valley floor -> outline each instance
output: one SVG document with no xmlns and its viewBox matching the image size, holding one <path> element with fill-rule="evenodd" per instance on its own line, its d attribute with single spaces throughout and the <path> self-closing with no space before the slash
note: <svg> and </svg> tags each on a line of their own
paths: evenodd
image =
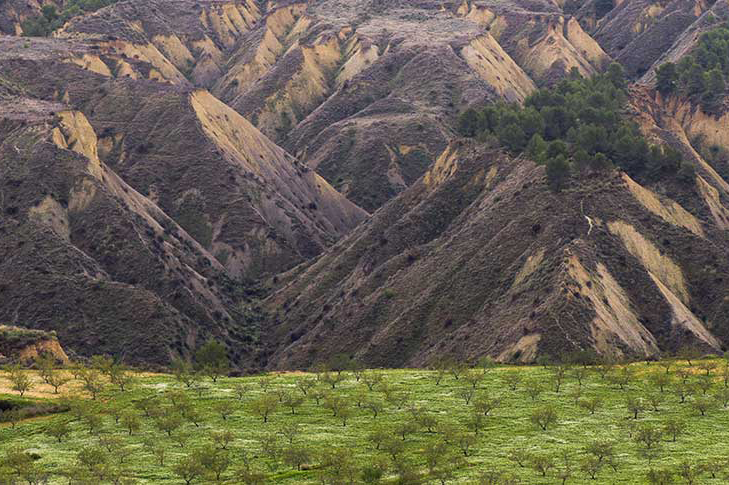
<svg viewBox="0 0 729 485">
<path fill-rule="evenodd" d="M 225 448 L 214 453 L 222 470 L 220 482 L 199 467 L 190 466 L 191 483 L 364 483 L 362 472 L 367 470 L 374 484 L 378 465 L 384 472 L 381 483 L 398 483 L 398 471 L 408 483 L 527 483 L 532 484 L 587 483 L 725 483 L 729 423 L 724 361 L 716 360 L 701 368 L 702 362 L 676 362 L 669 370 L 669 382 L 661 393 L 658 376 L 667 372 L 659 363 L 642 363 L 607 369 L 574 367 L 566 370 L 560 392 L 554 392 L 560 368 L 495 366 L 478 377 L 482 370 L 451 372 L 418 370 L 391 370 L 342 373 L 343 380 L 337 383 L 336 373 L 289 373 L 241 378 L 205 379 L 189 388 L 170 375 L 138 374 L 132 389 L 121 393 L 110 386 L 95 400 L 69 401 L 72 411 L 2 425 L 0 432 L 0 456 L 21 450 L 34 455 L 36 469 L 50 474 L 50 484 L 69 483 L 66 473 L 116 473 L 139 483 L 184 483 L 182 462 L 204 446 L 209 450 L 230 439 Z M 532 421 L 536 410 L 554 409 L 557 419 L 544 430 Z M 34 398 L 57 398 L 33 370 Z M 672 481 L 649 481 L 648 472 L 652 468 L 674 476 Z M 47 433 L 67 421 L 71 431 L 59 441 Z M 62 388 L 61 400 L 79 392 L 78 382 L 73 381 Z M 655 432 L 650 448 L 635 438 Z M 96 449 L 96 466 L 81 457 Z M 140 426 L 129 434 L 123 423 L 136 422 Z M 7 393 L 11 385 L 3 374 L 0 386 Z M 481 418 L 474 418 L 496 401 L 498 405 Z M 674 442 L 669 425 L 678 424 L 679 432 Z M 476 389 L 468 405 L 466 399 L 474 384 Z M 597 403 L 594 415 L 589 412 L 590 403 Z M 282 403 L 293 403 L 295 414 Z M 264 423 L 265 408 L 273 409 Z M 92 415 L 101 416 L 101 421 L 95 424 Z M 681 404 L 680 393 L 689 395 Z"/>
</svg>

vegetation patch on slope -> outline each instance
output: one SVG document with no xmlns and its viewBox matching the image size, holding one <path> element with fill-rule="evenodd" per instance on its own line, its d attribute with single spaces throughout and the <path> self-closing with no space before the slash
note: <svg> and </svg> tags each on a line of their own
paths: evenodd
<svg viewBox="0 0 729 485">
<path fill-rule="evenodd" d="M 516 104 L 492 104 L 480 110 L 470 109 L 464 112 L 459 119 L 459 128 L 463 135 L 480 139 L 495 146 L 502 145 L 515 154 L 524 153 L 538 163 L 545 165 L 550 186 L 557 191 L 564 187 L 571 172 L 602 171 L 616 165 L 632 177 L 651 180 L 668 175 L 690 175 L 690 166 L 681 164 L 681 153 L 668 146 L 651 145 L 642 135 L 637 125 L 627 120 L 623 114 L 626 101 L 625 81 L 622 69 L 618 64 L 612 64 L 606 73 L 589 79 L 583 78 L 573 71 L 572 79 L 564 80 L 554 87 L 538 90 L 526 99 L 523 106 Z"/>
<path fill-rule="evenodd" d="M 71 19 L 92 12 L 115 3 L 119 0 L 68 0 L 60 11 L 53 5 L 47 5 L 43 6 L 40 15 L 26 19 L 21 25 L 23 31 L 23 35 L 27 36 L 42 37 L 48 36 L 54 31 L 58 29 Z"/>
<path fill-rule="evenodd" d="M 690 54 L 686 55 L 676 64 L 669 62 L 662 65 L 656 70 L 656 89 L 664 95 L 681 94 L 700 104 L 703 110 L 709 113 L 719 114 L 722 108 L 724 96 L 726 92 L 726 82 L 729 75 L 729 23 L 702 34 L 697 45 Z"/>
</svg>

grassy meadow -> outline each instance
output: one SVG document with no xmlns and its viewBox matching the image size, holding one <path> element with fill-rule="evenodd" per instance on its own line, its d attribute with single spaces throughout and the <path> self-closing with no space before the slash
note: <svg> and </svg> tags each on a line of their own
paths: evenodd
<svg viewBox="0 0 729 485">
<path fill-rule="evenodd" d="M 0 458 L 5 466 L 0 483 L 161 483 L 273 483 L 277 484 L 358 483 L 560 484 L 727 483 L 729 428 L 726 361 L 673 361 L 668 369 L 659 363 L 638 363 L 627 366 L 587 367 L 497 366 L 486 369 L 390 370 L 271 374 L 243 378 L 191 379 L 189 387 L 172 375 L 135 373 L 124 393 L 106 379 L 103 388 L 94 400 L 69 370 L 61 371 L 70 379 L 56 395 L 35 371 L 24 371 L 34 381 L 22 404 L 52 402 L 67 410 L 2 424 L 0 431 Z M 0 402 L 11 403 L 18 400 L 6 373 L 0 374 Z"/>
</svg>

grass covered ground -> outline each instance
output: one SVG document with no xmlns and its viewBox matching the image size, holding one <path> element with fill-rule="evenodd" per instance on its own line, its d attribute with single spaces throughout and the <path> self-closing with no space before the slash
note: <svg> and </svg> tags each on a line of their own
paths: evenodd
<svg viewBox="0 0 729 485">
<path fill-rule="evenodd" d="M 82 394 L 78 380 L 64 385 L 56 396 L 34 371 L 29 371 L 36 385 L 30 393 L 35 398 L 68 400 L 71 411 L 3 424 L 0 430 L 0 457 L 5 456 L 6 472 L 25 473 L 30 479 L 48 477 L 50 483 L 68 483 L 70 473 L 78 483 L 185 483 L 184 468 L 189 472 L 190 483 L 217 483 L 212 470 L 220 469 L 220 483 L 420 483 L 613 483 L 726 483 L 725 463 L 729 455 L 729 412 L 726 407 L 725 361 L 673 362 L 661 393 L 659 375 L 666 375 L 666 368 L 655 362 L 608 368 L 504 367 L 460 371 L 458 380 L 451 372 L 416 370 L 365 371 L 359 380 L 350 371 L 331 389 L 336 372 L 317 374 L 292 373 L 240 378 L 203 379 L 189 387 L 169 375 L 137 374 L 130 389 L 122 393 L 109 383 L 95 401 Z M 557 419 L 543 429 L 531 419 L 535 411 L 552 409 Z M 57 439 L 48 432 L 68 425 L 68 434 Z M 680 431 L 674 443 L 669 424 L 677 423 Z M 17 451 L 28 453 L 33 461 L 22 464 Z M 261 411 L 267 406 L 275 407 L 264 422 Z M 1 376 L 0 387 L 11 389 L 6 375 Z M 558 393 L 555 388 L 560 373 L 565 373 Z M 467 405 L 468 390 L 475 386 L 474 395 Z M 303 393 L 303 382 L 313 386 Z M 286 404 L 294 402 L 295 415 Z M 649 481 L 649 469 L 657 471 Z M 597 402 L 594 414 L 588 409 Z"/>
</svg>

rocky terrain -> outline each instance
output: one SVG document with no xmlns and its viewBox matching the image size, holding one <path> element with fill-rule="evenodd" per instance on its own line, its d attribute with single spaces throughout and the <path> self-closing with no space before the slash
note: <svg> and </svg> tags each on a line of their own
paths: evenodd
<svg viewBox="0 0 729 485">
<path fill-rule="evenodd" d="M 729 18 L 727 1 L 493 0 L 318 0 L 300 1 L 126 0 L 72 19 L 47 38 L 22 37 L 24 21 L 38 15 L 44 4 L 63 8 L 64 2 L 7 1 L 0 4 L 0 91 L 0 321 L 56 331 L 63 345 L 82 354 L 108 352 L 135 362 L 165 363 L 174 355 L 187 355 L 210 335 L 227 342 L 236 363 L 280 368 L 306 366 L 343 351 L 374 365 L 424 365 L 443 355 L 525 360 L 578 348 L 594 348 L 603 353 L 649 356 L 690 344 L 718 352 L 729 342 L 729 323 L 725 319 L 729 168 L 704 157 L 695 142 L 729 146 L 725 115 L 709 115 L 681 96 L 663 98 L 652 89 L 658 65 L 679 60 L 695 46 L 699 35 Z M 615 59 L 631 78 L 630 114 L 649 138 L 677 147 L 697 171 L 690 185 L 664 181 L 643 185 L 618 172 L 572 180 L 567 190 L 557 195 L 548 190 L 541 165 L 457 136 L 457 116 L 469 107 L 501 100 L 520 103 L 534 90 L 573 75 L 592 76 Z M 273 293 L 259 306 L 256 281 L 267 277 Z"/>
<path fill-rule="evenodd" d="M 43 355 L 49 355 L 58 362 L 67 363 L 69 359 L 64 350 L 59 343 L 57 337 L 54 333 L 45 332 L 40 330 L 34 330 L 18 327 L 0 325 L 0 360 L 7 362 L 31 362 Z"/>
</svg>

